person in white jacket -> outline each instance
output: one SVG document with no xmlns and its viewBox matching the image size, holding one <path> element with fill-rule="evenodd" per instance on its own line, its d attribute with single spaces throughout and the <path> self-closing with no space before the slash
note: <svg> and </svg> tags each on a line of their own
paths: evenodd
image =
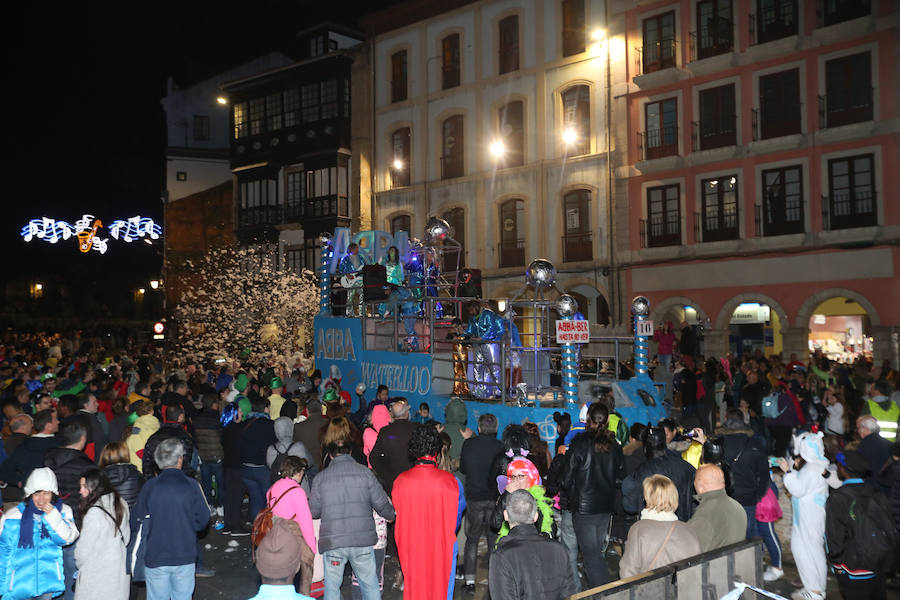
<svg viewBox="0 0 900 600">
<path fill-rule="evenodd" d="M 779 459 L 779 466 L 785 474 L 783 480 L 785 488 L 791 495 L 793 516 L 791 535 L 791 550 L 799 572 L 803 587 L 792 594 L 792 600 L 825 600 L 827 565 L 824 545 L 825 523 L 825 506 L 828 496 L 828 470 L 829 460 L 825 457 L 822 432 L 806 433 L 794 437 L 794 448 L 795 462 L 790 466 L 784 458 Z"/>
</svg>

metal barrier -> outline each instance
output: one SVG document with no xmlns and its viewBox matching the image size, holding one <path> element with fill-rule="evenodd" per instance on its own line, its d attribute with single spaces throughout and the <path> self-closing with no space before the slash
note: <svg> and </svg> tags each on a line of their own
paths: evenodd
<svg viewBox="0 0 900 600">
<path fill-rule="evenodd" d="M 640 599 L 669 600 L 718 600 L 732 590 L 736 581 L 760 587 L 763 581 L 762 540 L 758 539 L 739 542 L 719 549 L 697 555 L 670 565 L 573 595 L 568 600 L 636 600 Z M 755 596 L 755 592 L 744 592 L 743 597 L 749 599 Z"/>
</svg>

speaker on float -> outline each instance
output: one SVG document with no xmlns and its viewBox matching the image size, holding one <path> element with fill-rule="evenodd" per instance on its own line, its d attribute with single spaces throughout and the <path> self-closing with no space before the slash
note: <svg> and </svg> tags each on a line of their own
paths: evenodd
<svg viewBox="0 0 900 600">
<path fill-rule="evenodd" d="M 365 265 L 362 270 L 363 282 L 363 297 L 365 302 L 384 300 L 388 296 L 386 288 L 387 287 L 386 270 L 385 265 Z"/>
</svg>

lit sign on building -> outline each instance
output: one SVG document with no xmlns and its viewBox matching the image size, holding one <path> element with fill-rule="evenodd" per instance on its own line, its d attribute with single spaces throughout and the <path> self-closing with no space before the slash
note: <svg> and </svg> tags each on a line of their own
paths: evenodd
<svg viewBox="0 0 900 600">
<path fill-rule="evenodd" d="M 80 251 L 86 253 L 93 249 L 103 254 L 107 251 L 110 237 L 99 237 L 103 232 L 103 222 L 92 215 L 86 214 L 73 224 L 63 221 L 49 218 L 33 219 L 21 229 L 21 235 L 27 243 L 35 238 L 52 244 L 75 237 Z M 149 243 L 161 237 L 162 227 L 149 217 L 136 216 L 123 220 L 115 220 L 104 231 L 113 239 L 128 242 L 143 239 Z"/>
</svg>

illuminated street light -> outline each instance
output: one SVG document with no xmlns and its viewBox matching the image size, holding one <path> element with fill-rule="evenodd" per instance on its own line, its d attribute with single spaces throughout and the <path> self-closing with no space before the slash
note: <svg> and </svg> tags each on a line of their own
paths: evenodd
<svg viewBox="0 0 900 600">
<path fill-rule="evenodd" d="M 138 290 L 138 294 L 140 295 L 144 295 L 145 293 L 145 288 L 139 288 Z"/>
<path fill-rule="evenodd" d="M 43 287 L 43 284 L 41 283 L 36 283 L 35 286 L 35 290 L 39 292 L 42 291 Z"/>
<path fill-rule="evenodd" d="M 563 142 L 568 145 L 574 144 L 577 138 L 576 132 L 571 128 L 567 128 L 562 135 Z"/>
<path fill-rule="evenodd" d="M 503 142 L 499 140 L 494 140 L 490 145 L 489 149 L 492 155 L 493 156 L 498 159 L 502 157 L 505 151 Z"/>
<path fill-rule="evenodd" d="M 150 283 L 150 287 L 155 290 L 159 288 L 160 282 L 157 280 L 152 280 L 148 283 Z"/>
<path fill-rule="evenodd" d="M 227 98 L 223 96 L 219 96 L 216 98 L 216 102 L 221 105 L 226 105 L 228 102 Z"/>
<path fill-rule="evenodd" d="M 597 29 L 593 31 L 591 36 L 593 41 L 598 42 L 604 40 L 606 36 L 605 30 L 601 29 Z"/>
<path fill-rule="evenodd" d="M 395 159 L 393 162 L 393 168 L 398 171 L 402 170 L 404 166 L 404 163 L 399 159 Z"/>
</svg>

